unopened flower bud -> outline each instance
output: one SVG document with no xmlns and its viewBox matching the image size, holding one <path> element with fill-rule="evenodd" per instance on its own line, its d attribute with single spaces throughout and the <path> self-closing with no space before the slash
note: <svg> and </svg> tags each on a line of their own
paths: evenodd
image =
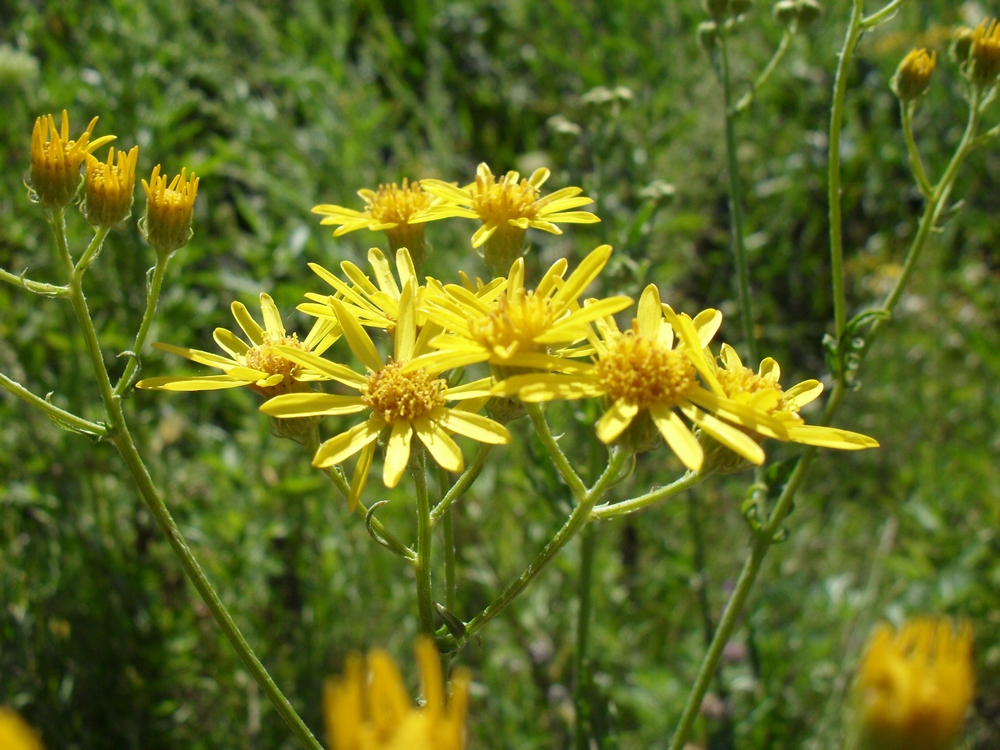
<svg viewBox="0 0 1000 750">
<path fill-rule="evenodd" d="M 823 15 L 823 6 L 816 0 L 799 0 L 798 5 L 798 16 L 797 29 L 801 30 L 815 23 Z"/>
<path fill-rule="evenodd" d="M 87 154 L 86 183 L 86 195 L 82 210 L 89 223 L 97 227 L 113 227 L 124 221 L 130 216 L 134 193 L 135 171 L 139 147 L 135 146 L 127 153 L 118 151 L 117 165 L 114 159 L 115 149 L 110 147 L 107 162 L 102 162 L 91 154 Z"/>
<path fill-rule="evenodd" d="M 719 34 L 717 24 L 711 21 L 707 21 L 699 24 L 696 32 L 697 39 L 699 44 L 706 53 L 710 54 L 717 48 Z"/>
<path fill-rule="evenodd" d="M 794 29 L 797 23 L 798 17 L 798 3 L 794 0 L 781 0 L 773 6 L 772 13 L 776 21 L 787 29 Z"/>
<path fill-rule="evenodd" d="M 714 19 L 719 20 L 724 19 L 730 15 L 731 11 L 731 7 L 730 0 L 704 0 L 704 7 L 707 13 Z"/>
<path fill-rule="evenodd" d="M 908 102 L 922 96 L 926 91 L 936 66 L 936 52 L 927 53 L 926 49 L 914 49 L 907 54 L 899 65 L 890 85 L 893 91 L 902 102 Z"/>
<path fill-rule="evenodd" d="M 949 50 L 949 55 L 954 62 L 963 66 L 968 62 L 971 50 L 973 38 L 975 33 L 974 30 L 967 27 L 961 26 L 956 29 L 953 33 L 952 40 Z"/>
<path fill-rule="evenodd" d="M 67 206 L 75 200 L 80 184 L 80 167 L 86 156 L 105 143 L 114 140 L 115 136 L 104 136 L 90 143 L 90 137 L 98 119 L 94 117 L 84 132 L 75 140 L 70 140 L 68 115 L 65 109 L 62 113 L 61 130 L 57 130 L 52 114 L 37 118 L 33 129 L 31 148 L 30 196 L 46 208 L 59 208 Z"/>
<path fill-rule="evenodd" d="M 1000 74 L 1000 25 L 995 18 L 988 22 L 984 21 L 975 29 L 971 45 L 970 56 L 972 62 L 971 75 L 973 81 L 984 86 L 991 86 Z"/>
<path fill-rule="evenodd" d="M 187 244 L 193 233 L 191 228 L 193 208 L 200 179 L 193 174 L 187 179 L 185 168 L 168 184 L 166 175 L 160 175 L 160 164 L 153 169 L 149 183 L 142 181 L 143 187 L 147 197 L 147 207 L 145 216 L 139 221 L 139 227 L 147 241 L 158 253 L 171 253 Z"/>
</svg>

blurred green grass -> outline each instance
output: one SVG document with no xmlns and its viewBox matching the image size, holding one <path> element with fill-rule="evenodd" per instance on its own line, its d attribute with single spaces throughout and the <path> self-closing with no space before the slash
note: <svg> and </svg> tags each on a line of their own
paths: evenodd
<svg viewBox="0 0 1000 750">
<path fill-rule="evenodd" d="M 675 309 L 721 308 L 727 316 L 721 338 L 737 339 L 718 87 L 693 34 L 703 15 L 698 3 L 475 0 L 468 2 L 36 2 L 0 0 L 0 155 L 0 266 L 58 282 L 46 226 L 22 187 L 33 117 L 67 108 L 76 128 L 98 113 L 98 130 L 140 147 L 140 173 L 186 166 L 202 175 L 193 242 L 173 260 L 151 339 L 212 349 L 211 329 L 230 325 L 229 303 L 268 291 L 287 312 L 318 284 L 305 263 L 358 262 L 382 236 L 359 233 L 335 240 L 308 211 L 317 202 L 358 205 L 353 191 L 405 176 L 468 180 L 479 160 L 501 170 L 548 165 L 554 186 L 581 184 L 597 201 L 603 224 L 532 238 L 535 267 L 565 255 L 575 259 L 603 240 L 617 247 L 603 291 L 634 294 L 652 280 Z M 971 617 L 975 626 L 979 692 L 967 746 L 995 747 L 1000 736 L 1000 538 L 1000 349 L 996 147 L 973 156 L 955 191 L 966 203 L 929 249 L 899 314 L 875 350 L 839 422 L 880 439 L 877 453 L 822 457 L 788 523 L 791 538 L 772 553 L 722 672 L 724 719 L 703 722 L 718 747 L 837 748 L 840 713 L 827 707 L 874 618 L 932 612 Z M 215 627 L 107 447 L 59 431 L 47 419 L 3 394 L 0 404 L 0 700 L 20 708 L 53 748 L 294 747 Z M 350 649 L 384 646 L 407 665 L 416 622 L 410 571 L 376 546 L 305 457 L 270 435 L 251 393 L 135 394 L 129 414 L 177 520 L 249 639 L 311 727 L 320 728 L 320 684 Z M 745 553 L 746 526 L 738 511 L 747 477 L 735 477 L 599 530 L 593 654 L 594 696 L 604 748 L 665 748 L 704 648 L 700 590 L 716 619 Z M 739 127 L 754 291 L 764 350 L 783 362 L 786 383 L 824 372 L 820 340 L 830 321 L 825 172 L 827 107 L 847 4 L 841 0 L 804 36 Z M 910 45 L 930 43 L 944 54 L 944 29 L 991 9 L 984 4 L 923 0 L 864 41 L 851 73 L 845 148 L 845 232 L 852 310 L 877 300 L 889 266 L 900 261 L 919 213 L 887 78 Z M 472 747 L 562 748 L 569 742 L 576 548 L 571 546 L 526 595 L 458 658 L 475 670 Z M 521 424 L 519 439 L 487 470 L 457 515 L 463 616 L 473 615 L 522 569 L 562 520 L 570 498 Z M 0 370 L 67 407 L 96 418 L 86 359 L 65 306 L 0 288 Z M 86 287 L 107 353 L 128 349 L 143 310 L 143 276 L 153 259 L 133 225 L 114 235 Z M 959 136 L 964 113 L 953 67 L 943 63 L 916 123 L 930 170 L 940 170 Z M 449 278 L 457 266 L 484 273 L 468 244 L 470 221 L 429 226 L 431 274 Z M 765 62 L 781 34 L 761 2 L 740 34 L 735 71 L 745 81 Z M 878 590 L 864 598 L 872 556 L 889 517 L 899 523 Z M 680 466 L 657 453 L 642 458 L 631 488 L 667 481 Z M 617 116 L 584 96 L 595 87 L 628 87 L 634 95 Z M 561 430 L 582 432 L 595 415 L 587 405 L 552 408 Z M 678 186 L 674 204 L 651 213 L 641 190 L 658 179 Z M 393 528 L 408 530 L 412 508 L 401 490 L 380 513 Z M 143 358 L 144 374 L 182 372 L 187 364 L 154 351 Z M 591 466 L 591 440 L 572 441 L 577 464 Z M 696 569 L 692 514 L 700 529 L 706 568 Z M 88 236 L 81 218 L 69 226 L 77 246 Z M 791 458 L 795 450 L 772 445 L 773 458 Z"/>
</svg>

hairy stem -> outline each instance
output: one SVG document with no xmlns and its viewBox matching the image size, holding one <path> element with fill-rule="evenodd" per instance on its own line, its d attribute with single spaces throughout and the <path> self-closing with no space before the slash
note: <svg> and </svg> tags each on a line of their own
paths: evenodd
<svg viewBox="0 0 1000 750">
<path fill-rule="evenodd" d="M 131 388 L 133 379 L 136 375 L 146 338 L 157 308 L 162 283 L 169 261 L 169 255 L 157 253 L 157 257 L 147 294 L 147 302 L 141 323 L 126 367 L 114 389 L 115 395 L 122 396 Z"/>
<path fill-rule="evenodd" d="M 42 296 L 51 297 L 66 297 L 69 293 L 68 287 L 64 286 L 58 286 L 27 279 L 20 275 L 13 274 L 3 269 L 0 269 L 0 281 L 2 281 Z"/>
<path fill-rule="evenodd" d="M 596 544 L 596 530 L 593 524 L 587 524 L 581 532 L 580 561 L 578 591 L 579 607 L 577 617 L 577 633 L 575 655 L 575 674 L 574 693 L 576 744 L 577 750 L 589 750 L 592 731 L 591 724 L 591 708 L 589 700 L 589 665 L 588 652 L 591 612 L 593 567 L 593 562 Z"/>
<path fill-rule="evenodd" d="M 0 386 L 27 403 L 39 409 L 55 420 L 63 423 L 79 431 L 98 436 L 106 435 L 107 429 L 105 425 L 92 422 L 60 408 L 46 400 L 32 393 L 18 383 L 12 380 L 0 372 Z"/>
<path fill-rule="evenodd" d="M 417 554 L 415 567 L 418 608 L 422 632 L 434 635 L 434 610 L 432 598 L 432 584 L 431 579 L 432 529 L 430 521 L 430 505 L 426 477 L 426 463 L 425 454 L 422 447 L 416 451 L 412 473 L 415 481 L 417 522 Z"/>
<path fill-rule="evenodd" d="M 560 475 L 570 488 L 579 503 L 581 503 L 588 494 L 585 484 L 571 465 L 552 434 L 543 412 L 542 407 L 538 404 L 525 404 L 527 412 L 538 435 Z"/>
<path fill-rule="evenodd" d="M 765 85 L 769 78 L 788 52 L 793 35 L 790 31 L 786 30 L 783 35 L 778 47 L 765 67 L 752 84 L 750 90 L 743 95 L 733 107 L 732 114 L 739 114 L 746 110 L 752 102 L 757 92 Z"/>
<path fill-rule="evenodd" d="M 481 443 L 473 461 L 443 496 L 441 500 L 433 509 L 431 513 L 431 522 L 434 527 L 447 513 L 453 503 L 460 499 L 477 478 L 485 466 L 487 458 L 494 446 L 489 444 Z"/>
</svg>

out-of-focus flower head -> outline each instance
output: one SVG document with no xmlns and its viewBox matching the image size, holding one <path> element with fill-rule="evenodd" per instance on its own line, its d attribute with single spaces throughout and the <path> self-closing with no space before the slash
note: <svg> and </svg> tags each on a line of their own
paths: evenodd
<svg viewBox="0 0 1000 750">
<path fill-rule="evenodd" d="M 86 157 L 101 146 L 115 139 L 113 135 L 105 136 L 89 141 L 99 117 L 93 117 L 86 130 L 75 140 L 70 140 L 68 114 L 64 109 L 62 113 L 61 130 L 57 128 L 52 114 L 37 118 L 32 133 L 30 183 L 31 194 L 44 208 L 58 208 L 67 206 L 76 198 L 80 183 L 80 167 Z"/>
<path fill-rule="evenodd" d="M 141 180 L 147 199 L 146 215 L 139 220 L 139 227 L 147 241 L 157 252 L 169 254 L 186 245 L 193 234 L 191 227 L 193 214 L 193 209 L 200 179 L 193 173 L 188 177 L 185 168 L 168 183 L 168 176 L 159 174 L 161 168 L 159 164 L 153 169 L 149 183 Z"/>
<path fill-rule="evenodd" d="M 29 725 L 12 709 L 0 705 L 0 750 L 44 750 L 43 744 Z"/>
<path fill-rule="evenodd" d="M 898 98 L 904 103 L 912 101 L 920 97 L 926 92 L 937 62 L 937 53 L 933 51 L 929 54 L 925 48 L 911 50 L 900 63 L 890 83 L 891 88 Z"/>
</svg>

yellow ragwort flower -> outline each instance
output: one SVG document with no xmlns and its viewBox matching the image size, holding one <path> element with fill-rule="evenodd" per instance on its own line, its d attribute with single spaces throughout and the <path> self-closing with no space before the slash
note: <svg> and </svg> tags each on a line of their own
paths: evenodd
<svg viewBox="0 0 1000 750">
<path fill-rule="evenodd" d="M 396 665 L 388 653 L 378 650 L 370 652 L 366 666 L 359 654 L 348 657 L 343 678 L 328 680 L 324 688 L 324 716 L 331 750 L 462 750 L 465 746 L 465 727 L 468 698 L 469 674 L 458 670 L 450 684 L 451 694 L 447 696 L 440 665 L 440 658 L 432 640 L 422 635 L 415 645 L 421 676 L 421 685 L 424 701 L 420 708 L 414 708 Z"/>
<path fill-rule="evenodd" d="M 146 215 L 139 221 L 139 227 L 147 241 L 158 253 L 171 253 L 187 244 L 193 233 L 191 228 L 194 204 L 200 180 L 193 172 L 188 179 L 185 168 L 168 183 L 168 176 L 159 174 L 162 166 L 158 165 L 153 169 L 149 183 L 142 179 L 142 183 L 147 199 Z"/>
<path fill-rule="evenodd" d="M 689 471 L 700 471 L 704 460 L 704 449 L 680 415 L 725 446 L 756 465 L 764 461 L 763 449 L 743 431 L 716 417 L 721 417 L 748 429 L 759 429 L 762 425 L 774 430 L 782 430 L 779 420 L 743 404 L 739 404 L 703 387 L 697 377 L 710 373 L 701 352 L 721 325 L 721 312 L 706 309 L 693 320 L 661 304 L 656 285 L 646 286 L 630 329 L 621 332 L 610 315 L 598 321 L 599 337 L 591 337 L 596 360 L 588 363 L 538 355 L 532 360 L 535 367 L 551 370 L 508 378 L 493 389 L 495 395 L 515 396 L 525 402 L 604 397 L 612 403 L 595 426 L 600 441 L 609 444 L 618 440 L 640 415 L 647 414 L 672 450 Z"/>
<path fill-rule="evenodd" d="M 181 391 L 200 391 L 225 389 L 246 386 L 268 399 L 280 394 L 308 390 L 308 382 L 328 379 L 314 372 L 306 370 L 282 354 L 280 350 L 290 348 L 300 351 L 321 354 L 341 336 L 339 325 L 332 321 L 318 320 L 304 341 L 299 341 L 296 335 L 287 334 L 278 310 L 269 294 L 260 294 L 260 302 L 265 326 L 261 328 L 241 302 L 233 302 L 231 308 L 234 317 L 249 340 L 249 344 L 227 329 L 216 328 L 212 337 L 228 357 L 198 350 L 155 342 L 154 347 L 223 371 L 224 375 L 156 377 L 145 379 L 136 384 L 138 388 L 154 390 Z"/>
<path fill-rule="evenodd" d="M 713 390 L 731 400 L 767 414 L 780 422 L 783 429 L 776 431 L 763 424 L 755 432 L 760 436 L 814 446 L 846 450 L 856 450 L 878 447 L 878 442 L 867 436 L 836 428 L 806 424 L 799 414 L 800 409 L 815 400 L 823 392 L 823 384 L 813 379 L 803 381 L 784 391 L 780 384 L 780 365 L 771 357 L 763 359 L 757 373 L 744 366 L 736 351 L 727 344 L 723 344 L 718 362 L 708 354 L 705 358 L 712 376 L 709 382 Z"/>
<path fill-rule="evenodd" d="M 900 63 L 890 85 L 893 91 L 902 102 L 908 102 L 918 98 L 926 92 L 932 75 L 936 69 L 937 56 L 935 50 L 928 54 L 927 50 L 923 48 L 911 50 Z"/>
<path fill-rule="evenodd" d="M 956 632 L 946 619 L 921 618 L 907 622 L 899 632 L 889 625 L 880 626 L 870 640 L 856 680 L 855 693 L 864 743 L 872 750 L 947 750 L 958 737 L 974 692 L 974 680 L 971 653 L 972 632 L 968 623 L 963 623 Z"/>
<path fill-rule="evenodd" d="M 490 271 L 496 275 L 502 274 L 516 258 L 523 254 L 525 232 L 530 226 L 556 235 L 563 233 L 556 223 L 595 223 L 601 221 L 594 213 L 570 210 L 594 202 L 590 198 L 580 195 L 582 188 L 569 186 L 543 197 L 539 190 L 551 175 L 546 168 L 537 169 L 529 178 L 521 178 L 518 172 L 511 171 L 497 179 L 485 163 L 480 163 L 474 182 L 464 187 L 432 179 L 422 181 L 423 189 L 441 200 L 413 218 L 412 222 L 424 222 L 453 217 L 477 219 L 483 223 L 472 237 L 472 248 L 485 247 L 485 258 Z"/>
<path fill-rule="evenodd" d="M 1000 74 L 1000 26 L 996 19 L 985 20 L 976 27 L 972 40 L 970 58 L 973 62 L 972 75 L 974 80 L 984 86 L 991 86 Z"/>
<path fill-rule="evenodd" d="M 444 287 L 443 294 L 428 297 L 427 317 L 449 332 L 432 339 L 431 345 L 440 350 L 468 354 L 473 362 L 488 361 L 495 366 L 533 368 L 537 357 L 546 354 L 551 347 L 566 346 L 587 338 L 593 320 L 622 311 L 632 303 L 631 297 L 614 296 L 580 307 L 577 299 L 598 276 L 610 258 L 612 246 L 602 245 L 591 252 L 567 279 L 563 278 L 568 268 L 566 259 L 553 263 L 534 291 L 524 288 L 524 261 L 520 258 L 513 263 L 505 283 L 491 284 L 475 293 L 466 286 L 450 285 Z"/>
<path fill-rule="evenodd" d="M 134 195 L 135 171 L 139 148 L 135 146 L 127 153 L 118 151 L 117 165 L 114 160 L 115 150 L 112 146 L 109 150 L 107 162 L 102 162 L 91 154 L 87 154 L 86 181 L 86 196 L 82 211 L 91 225 L 110 228 L 118 225 L 130 216 Z"/>
<path fill-rule="evenodd" d="M 262 412 L 277 418 L 317 417 L 370 412 L 367 420 L 324 442 L 314 456 L 313 465 L 322 468 L 338 465 L 360 451 L 349 500 L 352 511 L 362 491 L 375 450 L 375 440 L 384 432 L 388 432 L 383 471 L 383 483 L 390 488 L 397 485 L 408 464 L 414 433 L 439 465 L 451 473 L 464 470 L 462 451 L 448 433 L 456 433 L 487 444 L 508 444 L 512 438 L 505 427 L 487 418 L 462 409 L 445 406 L 448 401 L 479 401 L 489 393 L 492 382 L 489 378 L 450 388 L 440 373 L 476 360 L 467 353 L 425 352 L 416 334 L 416 284 L 412 278 L 402 289 L 394 338 L 394 356 L 384 362 L 367 332 L 339 299 L 331 301 L 350 348 L 367 370 L 366 375 L 298 349 L 279 347 L 281 354 L 321 377 L 336 381 L 358 391 L 358 396 L 312 393 L 294 393 L 278 397 L 262 405 Z"/>
<path fill-rule="evenodd" d="M 93 117 L 86 130 L 75 140 L 69 139 L 69 124 L 67 110 L 62 111 L 61 131 L 57 129 L 52 114 L 36 118 L 32 134 L 30 182 L 31 191 L 44 208 L 62 208 L 74 201 L 80 183 L 80 167 L 86 157 L 102 145 L 115 139 L 114 135 L 104 136 L 91 142 L 90 137 L 99 117 Z"/>
<path fill-rule="evenodd" d="M 43 750 L 43 745 L 35 732 L 15 711 L 9 708 L 0 706 L 0 750 Z"/>
<path fill-rule="evenodd" d="M 413 216 L 437 203 L 434 196 L 422 190 L 420 181 L 409 182 L 405 177 L 401 186 L 395 183 L 379 186 L 377 191 L 362 189 L 357 193 L 366 203 L 363 212 L 332 204 L 316 205 L 312 212 L 325 216 L 320 225 L 338 225 L 334 233 L 335 238 L 360 229 L 385 232 L 392 252 L 406 246 L 417 265 L 421 264 L 425 255 L 424 228 L 421 223 L 410 223 Z"/>
</svg>

